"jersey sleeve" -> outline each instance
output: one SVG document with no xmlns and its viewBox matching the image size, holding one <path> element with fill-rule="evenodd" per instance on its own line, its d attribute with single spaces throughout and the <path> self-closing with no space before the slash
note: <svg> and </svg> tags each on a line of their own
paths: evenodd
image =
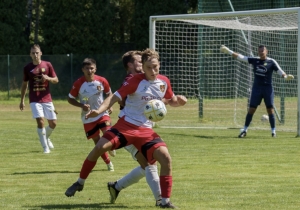
<svg viewBox="0 0 300 210">
<path fill-rule="evenodd" d="M 49 61 L 48 64 L 47 63 L 49 70 L 48 76 L 51 77 L 57 77 L 57 76 L 53 67 L 51 63 Z"/>
<path fill-rule="evenodd" d="M 102 81 L 101 81 L 103 84 L 104 89 L 104 93 L 108 94 L 109 92 L 110 94 L 111 90 L 109 83 L 106 78 L 102 77 L 101 78 Z"/>
<path fill-rule="evenodd" d="M 116 95 L 121 99 L 125 99 L 127 95 L 134 93 L 136 91 L 139 84 L 142 80 L 142 75 L 137 75 L 133 77 L 132 77 L 127 80 L 123 82 L 122 86 L 115 92 L 115 96 Z"/>
<path fill-rule="evenodd" d="M 165 81 L 167 85 L 166 94 L 165 92 L 164 98 L 169 99 L 171 99 L 174 95 L 174 93 L 172 89 L 170 80 L 165 76 L 161 76 L 161 79 Z"/>
<path fill-rule="evenodd" d="M 79 95 L 80 85 L 81 84 L 79 80 L 78 80 L 74 82 L 69 94 L 69 97 L 73 98 L 71 97 L 75 98 Z"/>
</svg>

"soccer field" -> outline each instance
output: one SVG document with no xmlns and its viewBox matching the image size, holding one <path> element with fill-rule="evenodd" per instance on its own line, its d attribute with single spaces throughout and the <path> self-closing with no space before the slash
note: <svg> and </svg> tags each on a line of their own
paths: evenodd
<svg viewBox="0 0 300 210">
<path fill-rule="evenodd" d="M 249 130 L 247 137 L 243 139 L 236 138 L 240 129 L 231 129 L 175 128 L 165 128 L 171 125 L 176 125 L 176 109 L 168 109 L 168 115 L 155 129 L 167 143 L 173 160 L 173 189 L 171 201 L 182 210 L 205 209 L 226 209 L 230 210 L 253 209 L 299 209 L 300 204 L 299 197 L 300 192 L 299 159 L 300 141 L 295 132 L 289 132 L 277 131 L 277 138 L 271 138 L 270 130 Z M 55 148 L 50 154 L 43 154 L 36 132 L 36 121 L 32 119 L 29 104 L 26 104 L 25 111 L 19 111 L 19 100 L 14 101 L 1 101 L 0 106 L 1 119 L 0 124 L 0 155 L 1 159 L 0 188 L 1 193 L 0 202 L 0 209 L 98 209 L 157 209 L 151 192 L 144 178 L 138 183 L 120 192 L 119 196 L 115 204 L 110 204 L 106 183 L 120 178 L 137 165 L 128 153 L 123 149 L 117 151 L 117 156 L 111 159 L 115 167 L 115 172 L 108 172 L 101 158 L 87 180 L 83 191 L 76 193 L 74 197 L 69 198 L 64 195 L 66 189 L 77 180 L 82 163 L 93 146 L 93 142 L 86 140 L 80 118 L 80 110 L 70 105 L 65 101 L 55 101 L 54 103 L 59 113 L 57 127 L 52 134 L 51 138 Z M 118 107 L 112 116 L 113 124 L 117 119 Z M 182 113 L 177 112 L 178 119 Z"/>
</svg>

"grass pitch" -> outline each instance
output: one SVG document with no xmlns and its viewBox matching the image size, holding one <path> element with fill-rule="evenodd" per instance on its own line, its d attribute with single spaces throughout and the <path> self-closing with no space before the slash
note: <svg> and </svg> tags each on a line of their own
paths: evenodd
<svg viewBox="0 0 300 210">
<path fill-rule="evenodd" d="M 184 129 L 164 128 L 158 123 L 156 130 L 167 143 L 173 160 L 173 183 L 172 202 L 181 209 L 226 209 L 230 210 L 251 209 L 299 209 L 300 204 L 299 197 L 300 192 L 299 159 L 300 139 L 295 137 L 295 132 L 277 132 L 277 138 L 271 138 L 270 131 L 266 130 L 249 130 L 247 137 L 243 139 L 237 138 L 239 129 Z M 21 112 L 18 107 L 20 101 L 1 101 L 0 106 L 1 119 L 0 124 L 0 155 L 1 159 L 0 166 L 1 170 L 0 177 L 0 209 L 97 209 L 156 209 L 154 199 L 145 179 L 121 192 L 115 204 L 110 204 L 108 191 L 106 187 L 106 182 L 117 180 L 138 165 L 124 149 L 118 150 L 116 158 L 111 158 L 115 167 L 115 172 L 108 172 L 101 158 L 87 180 L 84 190 L 76 193 L 74 197 L 69 198 L 64 195 L 66 189 L 77 180 L 82 163 L 93 146 L 93 142 L 86 140 L 80 119 L 80 110 L 64 101 L 54 101 L 58 113 L 58 125 L 51 137 L 55 149 L 49 154 L 43 154 L 36 131 L 36 121 L 32 119 L 29 105 L 27 105 L 25 111 Z M 117 119 L 118 108 L 115 107 L 115 111 L 112 116 L 113 124 Z"/>
</svg>

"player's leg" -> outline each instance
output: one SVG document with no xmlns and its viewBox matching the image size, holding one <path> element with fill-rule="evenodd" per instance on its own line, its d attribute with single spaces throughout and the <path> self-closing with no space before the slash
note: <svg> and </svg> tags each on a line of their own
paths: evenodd
<svg viewBox="0 0 300 210">
<path fill-rule="evenodd" d="M 48 126 L 44 129 L 46 129 L 46 135 L 47 143 L 49 148 L 52 149 L 54 148 L 54 146 L 52 142 L 49 138 L 56 126 L 57 122 L 57 117 L 54 106 L 52 102 L 48 102 L 50 103 L 43 103 L 43 108 L 45 115 L 45 117 L 48 121 Z"/>
<path fill-rule="evenodd" d="M 272 86 L 265 88 L 264 96 L 264 100 L 266 107 L 267 112 L 269 117 L 269 121 L 271 129 L 271 135 L 272 137 L 276 137 L 276 120 L 274 112 L 274 91 Z"/>
<path fill-rule="evenodd" d="M 74 195 L 77 192 L 75 191 L 79 191 L 83 190 L 84 185 L 85 181 L 92 170 L 95 166 L 99 157 L 106 152 L 111 149 L 113 145 L 110 141 L 103 137 L 97 142 L 97 143 L 85 160 L 82 166 L 78 180 L 66 190 L 65 195 L 69 197 Z"/>
<path fill-rule="evenodd" d="M 110 116 L 105 115 L 103 116 L 98 120 L 100 120 L 99 123 L 99 128 L 102 132 L 103 134 L 108 130 L 111 128 L 111 121 Z M 115 157 L 116 155 L 116 150 L 111 150 L 113 151 L 109 151 L 107 152 L 111 155 L 109 156 Z"/>
<path fill-rule="evenodd" d="M 106 152 L 102 154 L 101 157 L 105 164 L 106 164 L 108 171 L 114 171 L 114 167 L 112 162 L 111 161 L 109 157 L 108 152 Z M 95 146 L 100 139 L 100 136 L 99 135 L 97 136 L 92 137 L 92 138 L 93 139 Z"/>
<path fill-rule="evenodd" d="M 171 203 L 170 199 L 172 190 L 172 162 L 171 157 L 166 146 L 161 146 L 157 148 L 156 148 L 153 153 L 153 158 L 159 162 L 161 166 L 160 174 L 160 178 L 161 196 L 162 198 L 160 206 L 164 208 L 177 208 Z"/>
<path fill-rule="evenodd" d="M 248 128 L 252 120 L 254 114 L 256 110 L 258 105 L 260 105 L 260 104 L 262 100 L 262 93 L 260 88 L 253 88 L 251 92 L 250 100 L 249 105 L 248 111 L 246 115 L 244 127 L 241 131 L 238 137 L 241 138 L 245 137 L 247 134 Z"/>
<path fill-rule="evenodd" d="M 46 135 L 46 131 L 44 125 L 44 114 L 42 105 L 39 103 L 30 103 L 31 111 L 32 109 L 33 118 L 35 118 L 37 123 L 37 131 L 39 138 L 39 140 L 43 148 L 45 154 L 50 153 L 50 151 L 47 142 Z"/>
</svg>

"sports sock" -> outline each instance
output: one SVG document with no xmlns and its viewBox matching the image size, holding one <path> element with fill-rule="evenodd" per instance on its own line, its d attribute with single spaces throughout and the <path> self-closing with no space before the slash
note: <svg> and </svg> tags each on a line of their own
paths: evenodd
<svg viewBox="0 0 300 210">
<path fill-rule="evenodd" d="M 46 139 L 50 138 L 48 137 L 53 133 L 51 132 L 55 129 L 50 128 L 49 125 L 46 127 Z"/>
<path fill-rule="evenodd" d="M 46 136 L 46 132 L 45 128 L 37 128 L 37 132 L 39 137 L 40 142 L 43 148 L 46 147 L 48 147 L 47 142 Z"/>
<path fill-rule="evenodd" d="M 155 200 L 157 200 L 161 199 L 161 191 L 159 179 L 157 165 L 150 165 L 145 168 L 146 179 L 149 186 L 154 196 Z"/>
<path fill-rule="evenodd" d="M 109 164 L 110 163 L 110 159 L 107 152 L 106 152 L 102 155 L 101 156 L 101 157 L 106 164 Z"/>
<path fill-rule="evenodd" d="M 164 205 L 170 201 L 171 194 L 172 188 L 172 176 L 160 176 L 161 195 L 162 197 L 162 204 Z"/>
<path fill-rule="evenodd" d="M 116 182 L 115 188 L 120 191 L 128 187 L 133 184 L 137 183 L 139 180 L 145 176 L 145 170 L 140 167 L 142 166 L 139 166 L 135 168 L 123 177 Z"/>
<path fill-rule="evenodd" d="M 83 164 L 80 172 L 80 178 L 82 179 L 86 179 L 94 167 L 96 165 L 97 161 L 93 162 L 88 160 L 89 159 L 86 159 Z"/>
<path fill-rule="evenodd" d="M 269 114 L 269 122 L 272 130 L 273 128 L 275 131 L 275 115 L 273 114 Z"/>
<path fill-rule="evenodd" d="M 247 113 L 245 121 L 245 126 L 249 127 L 250 124 L 252 120 L 253 116 L 253 114 L 251 114 Z"/>
<path fill-rule="evenodd" d="M 78 179 L 78 183 L 82 185 L 84 185 L 85 181 L 85 179 L 79 178 Z"/>
</svg>

